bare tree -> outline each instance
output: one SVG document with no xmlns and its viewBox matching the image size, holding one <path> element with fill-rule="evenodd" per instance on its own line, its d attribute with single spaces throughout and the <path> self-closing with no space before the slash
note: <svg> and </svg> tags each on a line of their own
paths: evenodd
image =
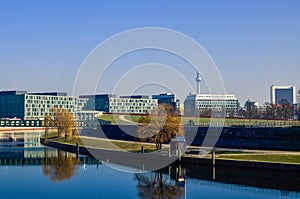
<svg viewBox="0 0 300 199">
<path fill-rule="evenodd" d="M 137 188 L 139 193 L 139 196 L 142 198 L 161 199 L 166 198 L 181 198 L 184 192 L 183 188 L 176 185 L 176 182 L 175 182 L 171 180 L 167 179 L 168 175 L 163 175 L 162 171 L 157 171 L 155 172 L 139 174 L 136 174 L 135 177 L 138 182 Z"/>
<path fill-rule="evenodd" d="M 139 121 L 139 125 L 138 132 L 139 136 L 142 141 L 150 141 L 156 144 L 156 149 L 161 149 L 163 143 L 168 143 L 178 134 L 183 135 L 183 129 L 181 123 L 181 118 L 173 107 L 167 104 L 159 104 L 157 108 L 148 115 L 143 117 Z"/>
<path fill-rule="evenodd" d="M 57 128 L 58 136 L 59 140 L 63 135 L 65 138 L 65 142 L 68 137 L 72 137 L 72 133 L 74 129 L 75 125 L 73 114 L 66 110 L 61 108 L 54 108 L 50 111 L 53 113 L 52 116 L 53 126 Z M 48 118 L 47 119 L 48 121 Z"/>
</svg>

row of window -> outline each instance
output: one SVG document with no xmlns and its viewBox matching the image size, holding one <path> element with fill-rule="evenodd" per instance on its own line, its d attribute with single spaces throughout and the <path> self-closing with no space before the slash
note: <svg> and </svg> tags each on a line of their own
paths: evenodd
<svg viewBox="0 0 300 199">
<path fill-rule="evenodd" d="M 202 105 L 198 105 L 198 107 L 208 108 L 209 107 L 214 107 L 222 105 L 222 107 L 238 107 L 236 105 L 230 104 L 212 104 L 206 105 L 200 104 Z"/>
<path fill-rule="evenodd" d="M 146 106 L 153 106 L 151 107 L 157 106 L 157 104 L 151 103 L 122 103 L 118 102 L 120 103 L 110 103 L 110 106 L 137 106 L 141 107 Z"/>
<path fill-rule="evenodd" d="M 196 104 L 199 105 L 207 105 L 214 104 L 212 105 L 217 104 L 222 105 L 224 104 L 237 105 L 236 101 L 197 101 Z"/>
<path fill-rule="evenodd" d="M 127 102 L 132 103 L 136 102 L 149 103 L 157 103 L 157 100 L 149 99 L 125 99 L 119 98 L 121 99 L 110 99 L 110 101 L 115 102 Z"/>
<path fill-rule="evenodd" d="M 138 109 L 140 110 L 135 110 L 121 109 L 114 109 L 110 110 L 110 112 L 115 113 L 147 113 L 147 112 L 146 108 L 145 110 Z"/>
<path fill-rule="evenodd" d="M 113 109 L 128 110 L 137 110 L 141 109 L 142 110 L 146 109 L 149 110 L 155 108 L 151 106 L 140 106 L 142 107 L 134 106 L 136 107 L 132 106 L 112 106 L 111 105 L 110 110 Z"/>
<path fill-rule="evenodd" d="M 26 108 L 64 108 L 66 109 L 73 108 L 76 106 L 72 105 L 54 105 L 38 104 L 26 104 Z"/>
</svg>

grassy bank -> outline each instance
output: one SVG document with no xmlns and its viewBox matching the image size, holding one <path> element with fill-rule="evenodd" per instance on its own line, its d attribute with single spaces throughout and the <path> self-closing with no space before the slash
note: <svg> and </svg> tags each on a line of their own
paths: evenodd
<svg viewBox="0 0 300 199">
<path fill-rule="evenodd" d="M 254 161 L 263 162 L 282 163 L 287 163 L 300 164 L 300 155 L 296 154 L 246 154 L 248 155 L 242 154 L 236 154 L 232 155 L 229 154 L 225 155 L 219 155 L 218 154 L 217 159 L 224 159 L 237 160 Z"/>
<path fill-rule="evenodd" d="M 125 142 L 127 141 L 109 140 L 105 139 L 89 138 L 86 137 L 82 138 L 66 138 L 68 139 L 62 138 L 58 139 L 57 134 L 48 134 L 47 139 L 52 141 L 69 144 L 74 145 L 78 144 L 77 143 L 81 146 L 111 150 L 116 150 L 132 152 L 141 152 L 141 147 L 145 148 L 144 149 L 144 152 L 152 152 L 156 150 L 156 148 L 155 144 L 149 143 Z"/>
<path fill-rule="evenodd" d="M 273 126 L 300 126 L 300 125 L 299 121 L 285 120 L 276 120 L 256 119 L 234 118 L 225 118 L 224 123 L 225 126 L 261 126 L 263 127 L 268 126 L 272 127 Z M 207 126 L 208 126 L 211 121 L 211 118 L 207 118 L 191 117 L 182 116 L 182 124 L 187 124 L 189 121 L 193 121 L 196 125 Z M 129 124 L 119 118 L 119 115 L 105 114 L 99 117 L 103 120 L 109 121 L 113 124 Z M 128 120 L 130 120 L 137 123 L 142 116 L 138 115 L 125 115 L 124 117 Z M 215 118 L 214 117 L 214 122 L 223 122 L 223 119 Z"/>
<path fill-rule="evenodd" d="M 57 134 L 55 133 L 50 133 L 46 136 L 48 140 L 74 145 L 78 144 L 82 146 L 102 149 L 124 151 L 133 152 L 137 152 L 137 153 L 141 152 L 141 147 L 143 147 L 145 152 L 152 152 L 157 150 L 155 144 L 151 143 L 134 142 L 115 140 L 101 139 L 89 137 L 73 138 L 66 138 L 68 139 L 62 138 L 58 139 Z M 229 160 L 234 160 L 253 161 L 262 162 L 283 163 L 287 163 L 300 164 L 300 152 L 268 151 L 262 151 L 258 152 L 257 150 L 250 151 L 252 150 L 233 150 L 227 149 L 225 150 L 219 150 L 215 151 L 216 159 Z M 200 156 L 194 155 L 187 155 L 197 158 Z M 168 145 L 163 145 L 163 148 L 168 148 Z M 211 158 L 211 155 L 207 155 L 206 158 Z"/>
</svg>

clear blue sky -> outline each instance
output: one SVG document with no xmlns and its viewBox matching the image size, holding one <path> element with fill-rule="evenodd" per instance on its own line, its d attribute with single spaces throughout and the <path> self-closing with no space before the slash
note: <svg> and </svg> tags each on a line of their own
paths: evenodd
<svg viewBox="0 0 300 199">
<path fill-rule="evenodd" d="M 57 90 L 71 92 L 76 73 L 84 59 L 92 49 L 102 41 L 112 35 L 128 29 L 150 26 L 155 26 L 173 29 L 181 32 L 193 38 L 205 47 L 219 68 L 228 93 L 234 93 L 243 105 L 249 94 L 251 99 L 263 102 L 269 100 L 269 89 L 271 85 L 295 85 L 300 89 L 300 1 L 283 0 L 231 1 L 116 1 L 66 1 L 28 0 L 24 1 L 2 0 L 0 4 L 0 90 L 18 89 L 32 91 L 52 91 Z M 195 76 L 190 76 L 194 80 Z"/>
</svg>

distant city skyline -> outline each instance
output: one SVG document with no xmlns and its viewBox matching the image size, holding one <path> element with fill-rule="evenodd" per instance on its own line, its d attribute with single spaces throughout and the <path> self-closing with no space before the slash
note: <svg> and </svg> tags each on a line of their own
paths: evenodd
<svg viewBox="0 0 300 199">
<path fill-rule="evenodd" d="M 258 1 L 191 1 L 187 2 L 173 1 L 168 2 L 158 1 L 145 2 L 135 1 L 124 2 L 114 1 L 105 3 L 96 1 L 79 1 L 70 3 L 58 1 L 31 1 L 11 1 L 1 2 L 0 13 L 1 36 L 0 59 L 1 74 L 0 79 L 0 90 L 26 90 L 30 92 L 49 91 L 66 91 L 71 95 L 75 77 L 80 66 L 89 52 L 101 42 L 113 35 L 129 29 L 152 26 L 173 29 L 181 32 L 191 37 L 201 44 L 208 52 L 217 65 L 225 84 L 226 93 L 235 94 L 241 105 L 249 98 L 261 102 L 270 101 L 270 85 L 282 86 L 289 85 L 295 85 L 298 91 L 300 87 L 300 59 L 299 55 L 300 37 L 299 11 L 300 2 L 295 0 L 283 1 L 274 0 Z M 121 74 L 138 64 L 152 62 L 164 63 L 172 65 L 176 68 L 185 67 L 185 63 L 167 54 L 154 52 L 143 52 L 130 55 L 119 60 L 114 65 L 114 69 L 107 74 Z M 168 92 L 167 89 L 158 88 L 150 91 L 140 89 L 141 94 L 149 95 Z M 187 71 L 185 72 L 196 92 L 196 71 Z M 97 93 L 107 93 L 107 88 L 102 88 L 100 84 Z M 201 88 L 201 93 L 206 93 L 205 84 Z M 118 76 L 108 75 L 113 79 Z M 180 97 L 181 102 L 185 99 Z"/>
</svg>

